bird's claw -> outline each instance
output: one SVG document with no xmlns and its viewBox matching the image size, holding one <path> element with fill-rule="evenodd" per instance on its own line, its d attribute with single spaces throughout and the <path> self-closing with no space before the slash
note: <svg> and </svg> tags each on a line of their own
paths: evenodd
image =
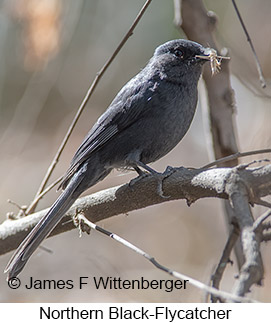
<svg viewBox="0 0 271 323">
<path fill-rule="evenodd" d="M 141 174 L 135 178 L 131 180 L 130 180 L 129 184 L 128 184 L 131 189 L 133 189 L 134 184 L 135 184 L 144 178 L 145 178 L 151 175 L 151 174 L 146 172 L 142 172 L 142 174 Z"/>
<path fill-rule="evenodd" d="M 164 195 L 163 188 L 163 182 L 166 177 L 164 177 L 164 173 L 158 173 L 155 175 L 154 176 L 157 180 L 158 184 L 157 188 L 157 192 L 159 196 L 166 199 L 170 197 L 171 196 Z"/>
<path fill-rule="evenodd" d="M 163 181 L 175 172 L 175 168 L 171 167 L 172 166 L 167 166 L 166 170 L 162 173 L 157 173 L 158 177 L 157 178 L 158 182 L 158 186 L 157 191 L 160 197 L 161 196 L 163 198 L 168 198 L 171 196 L 165 196 L 163 193 Z"/>
<path fill-rule="evenodd" d="M 168 199 L 171 196 L 164 195 L 163 188 L 163 181 L 168 177 L 175 172 L 175 168 L 168 166 L 164 172 L 163 173 L 155 172 L 157 171 L 149 172 L 145 172 L 130 181 L 128 185 L 131 189 L 133 186 L 133 185 L 142 179 L 150 176 L 155 178 L 157 181 L 157 192 L 160 197 Z"/>
</svg>

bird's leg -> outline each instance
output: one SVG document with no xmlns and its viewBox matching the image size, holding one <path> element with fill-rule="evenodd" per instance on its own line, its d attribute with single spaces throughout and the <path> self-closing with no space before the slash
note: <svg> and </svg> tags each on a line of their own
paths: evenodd
<svg viewBox="0 0 271 323">
<path fill-rule="evenodd" d="M 129 163 L 132 168 L 137 172 L 139 176 L 133 179 L 129 182 L 129 186 L 132 188 L 133 185 L 137 182 L 145 177 L 149 176 L 150 175 L 149 172 L 146 172 L 144 171 L 140 168 L 134 163 Z"/>
<path fill-rule="evenodd" d="M 157 175 L 162 175 L 162 173 L 160 173 L 155 170 L 149 166 L 140 161 L 138 161 L 137 164 L 139 166 L 146 170 L 146 171 L 154 176 Z"/>
<path fill-rule="evenodd" d="M 143 171 L 137 166 L 133 166 L 134 170 L 138 173 L 139 177 L 143 177 L 147 175 L 147 173 Z"/>
<path fill-rule="evenodd" d="M 158 184 L 157 191 L 158 195 L 162 197 L 163 198 L 169 198 L 163 194 L 163 183 L 164 179 L 170 175 L 171 175 L 173 167 L 167 167 L 166 171 L 164 173 L 160 173 L 155 170 L 149 166 L 145 164 L 140 161 L 136 161 L 136 165 L 132 166 L 139 175 L 137 178 L 131 180 L 129 184 L 131 186 L 132 186 L 137 182 L 143 178 L 147 176 L 152 176 L 157 180 Z M 145 169 L 147 172 L 142 171 L 141 168 Z"/>
</svg>

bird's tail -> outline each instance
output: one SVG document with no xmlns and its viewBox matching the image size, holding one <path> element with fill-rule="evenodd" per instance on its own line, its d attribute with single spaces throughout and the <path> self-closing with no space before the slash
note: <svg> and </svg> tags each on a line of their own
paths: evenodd
<svg viewBox="0 0 271 323">
<path fill-rule="evenodd" d="M 5 272 L 8 273 L 7 280 L 17 276 L 21 272 L 29 258 L 38 247 L 41 243 L 50 233 L 55 227 L 62 218 L 67 210 L 71 207 L 82 191 L 78 189 L 78 188 L 84 176 L 84 172 L 82 170 L 75 174 L 65 189 L 49 210 L 47 214 L 41 219 L 19 246 L 13 255 L 6 267 Z"/>
</svg>

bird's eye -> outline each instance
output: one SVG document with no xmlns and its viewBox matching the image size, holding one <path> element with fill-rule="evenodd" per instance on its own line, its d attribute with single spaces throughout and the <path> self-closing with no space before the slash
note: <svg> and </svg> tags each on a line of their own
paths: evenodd
<svg viewBox="0 0 271 323">
<path fill-rule="evenodd" d="M 175 56 L 179 58 L 183 58 L 184 56 L 184 55 L 183 51 L 179 49 L 175 49 L 174 54 Z"/>
</svg>

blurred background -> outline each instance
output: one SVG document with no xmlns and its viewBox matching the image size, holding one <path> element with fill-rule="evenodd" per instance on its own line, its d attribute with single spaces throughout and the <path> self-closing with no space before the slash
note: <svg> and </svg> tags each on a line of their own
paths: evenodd
<svg viewBox="0 0 271 323">
<path fill-rule="evenodd" d="M 0 5 L 0 196 L 0 212 L 1 222 L 5 220 L 7 212 L 18 212 L 17 208 L 6 201 L 10 199 L 21 205 L 28 205 L 32 199 L 92 80 L 116 47 L 130 26 L 144 1 L 110 0 L 1 0 Z M 165 265 L 208 284 L 212 273 L 220 257 L 226 241 L 227 231 L 219 199 L 203 199 L 188 207 L 184 201 L 171 202 L 118 216 L 98 224 L 120 235 L 143 249 Z M 229 48 L 231 57 L 232 83 L 236 96 L 236 127 L 241 151 L 245 151 L 270 147 L 271 93 L 271 37 L 271 4 L 270 0 L 241 0 L 237 2 L 259 57 L 268 84 L 265 90 L 261 89 L 252 54 L 231 2 L 207 0 L 204 5 L 217 14 L 219 19 L 216 37 L 220 46 Z M 80 276 L 120 277 L 124 279 L 171 279 L 171 277 L 156 269 L 143 258 L 108 238 L 95 232 L 80 238 L 77 230 L 46 240 L 43 245 L 53 253 L 40 249 L 34 254 L 20 277 L 23 283 L 28 281 L 30 276 L 36 279 L 70 279 L 77 281 Z M 182 37 L 173 25 L 174 10 L 172 1 L 153 0 L 139 24 L 99 84 L 76 128 L 53 175 L 52 181 L 65 172 L 75 151 L 88 131 L 99 116 L 105 110 L 121 87 L 144 66 L 157 46 L 171 39 Z M 89 286 L 82 290 L 76 288 L 69 290 L 10 290 L 2 273 L 11 253 L 0 257 L 0 302 L 204 302 L 204 295 L 198 290 L 190 286 L 184 291 L 167 292 L 158 290 L 133 291 L 99 290 Z M 202 119 L 202 111 L 200 104 L 189 132 L 178 146 L 164 158 L 152 166 L 162 172 L 168 166 L 200 167 L 208 162 L 208 130 Z M 250 296 L 261 301 L 271 301 L 270 248 L 266 245 L 262 249 L 266 271 L 263 287 L 254 287 Z M 128 182 L 135 174 L 114 171 L 110 176 L 87 192 L 88 194 L 106 188 Z M 227 268 L 221 287 L 230 292 L 237 269 L 235 264 Z M 48 208 L 58 195 L 54 188 L 39 204 L 38 209 Z M 260 215 L 264 209 L 258 208 L 254 210 L 255 217 Z M 204 86 L 200 84 L 200 97 L 204 96 Z"/>
</svg>

